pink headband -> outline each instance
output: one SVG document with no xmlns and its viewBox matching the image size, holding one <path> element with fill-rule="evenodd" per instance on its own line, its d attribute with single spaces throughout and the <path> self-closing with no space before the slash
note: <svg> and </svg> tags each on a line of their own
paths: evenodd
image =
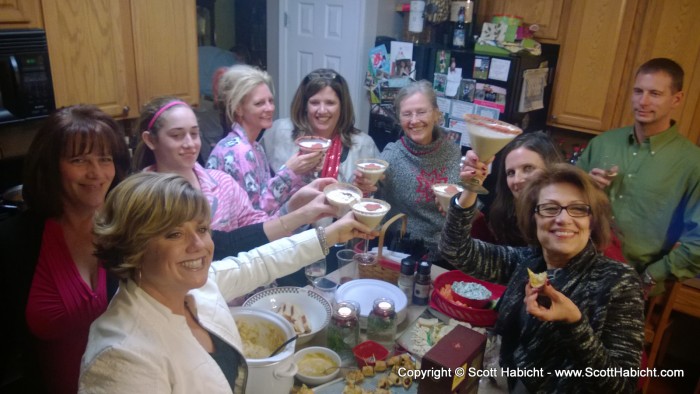
<svg viewBox="0 0 700 394">
<path fill-rule="evenodd" d="M 190 106 L 186 103 L 182 101 L 176 100 L 177 101 L 172 101 L 168 103 L 162 107 L 154 114 L 149 123 L 147 129 L 149 131 L 151 130 L 154 124 L 157 120 L 162 114 L 164 112 L 170 108 L 176 105 L 184 105 L 189 107 Z"/>
</svg>

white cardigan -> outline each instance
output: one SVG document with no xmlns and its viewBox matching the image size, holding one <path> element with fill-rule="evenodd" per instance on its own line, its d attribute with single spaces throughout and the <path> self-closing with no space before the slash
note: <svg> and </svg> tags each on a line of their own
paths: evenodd
<svg viewBox="0 0 700 394">
<path fill-rule="evenodd" d="M 270 129 L 266 130 L 263 134 L 261 141 L 272 170 L 276 172 L 293 155 L 297 154 L 298 148 L 292 139 L 293 124 L 289 118 L 283 118 L 275 121 Z M 358 159 L 367 158 L 379 158 L 380 153 L 374 141 L 367 133 L 362 132 L 357 134 L 353 134 L 351 138 L 352 142 L 352 146 L 345 161 L 341 163 L 338 177 L 338 181 L 349 183 L 353 180 L 353 175 Z"/>
<path fill-rule="evenodd" d="M 79 393 L 232 393 L 229 384 L 217 363 L 196 340 L 188 327 L 184 316 L 176 315 L 141 289 L 132 281 L 124 282 L 106 310 L 91 326 L 87 348 L 82 360 Z M 296 271 L 301 267 L 324 257 L 314 229 L 264 245 L 249 252 L 212 263 L 207 283 L 201 288 L 190 291 L 187 297 L 191 311 L 205 329 L 223 340 L 241 353 L 241 339 L 226 302 L 276 278 Z M 236 384 L 236 392 L 242 391 L 247 373 L 246 366 L 241 366 Z"/>
</svg>

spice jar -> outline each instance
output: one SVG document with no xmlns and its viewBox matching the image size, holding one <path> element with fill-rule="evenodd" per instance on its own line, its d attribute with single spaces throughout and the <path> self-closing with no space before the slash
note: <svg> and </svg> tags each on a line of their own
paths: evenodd
<svg viewBox="0 0 700 394">
<path fill-rule="evenodd" d="M 427 305 L 429 301 L 430 292 L 431 276 L 431 265 L 426 261 L 420 263 L 417 274 L 415 280 L 413 296 L 412 300 L 414 305 Z"/>
<path fill-rule="evenodd" d="M 369 313 L 367 327 L 367 338 L 379 343 L 388 349 L 393 349 L 397 328 L 395 305 L 393 300 L 388 298 L 379 298 L 374 301 L 372 311 Z"/>
<path fill-rule="evenodd" d="M 352 349 L 359 344 L 359 336 L 360 332 L 358 316 L 359 312 L 353 302 L 342 301 L 335 304 L 331 320 L 327 330 L 327 345 L 339 355 L 343 361 L 354 358 Z"/>
<path fill-rule="evenodd" d="M 400 273 L 397 286 L 406 294 L 408 306 L 412 303 L 412 299 L 414 284 L 415 264 L 415 260 L 410 256 L 401 260 Z"/>
</svg>

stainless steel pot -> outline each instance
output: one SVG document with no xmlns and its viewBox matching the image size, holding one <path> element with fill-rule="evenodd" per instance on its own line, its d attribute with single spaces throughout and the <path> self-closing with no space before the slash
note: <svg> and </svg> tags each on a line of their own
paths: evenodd
<svg viewBox="0 0 700 394">
<path fill-rule="evenodd" d="M 251 393 L 288 394 L 292 388 L 298 368 L 293 359 L 296 341 L 292 341 L 281 351 L 273 357 L 258 359 L 245 358 L 248 366 L 248 375 L 246 387 L 246 392 Z M 243 320 L 254 323 L 259 322 L 271 323 L 283 330 L 286 339 L 296 335 L 294 329 L 291 324 L 279 315 L 271 311 L 257 308 L 239 307 L 230 308 L 235 321 Z"/>
</svg>

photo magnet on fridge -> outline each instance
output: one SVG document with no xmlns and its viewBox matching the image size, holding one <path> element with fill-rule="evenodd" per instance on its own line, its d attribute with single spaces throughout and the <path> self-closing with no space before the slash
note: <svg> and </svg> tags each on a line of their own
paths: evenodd
<svg viewBox="0 0 700 394">
<path fill-rule="evenodd" d="M 435 69 L 437 73 L 443 74 L 447 74 L 448 69 L 450 64 L 451 54 L 448 50 L 439 50 L 436 55 L 436 65 Z"/>
<path fill-rule="evenodd" d="M 490 58 L 486 56 L 480 56 L 476 55 L 474 61 L 473 74 L 473 78 L 478 79 L 488 79 L 488 73 L 490 65 Z"/>
<path fill-rule="evenodd" d="M 445 91 L 447 84 L 447 75 L 445 74 L 435 73 L 434 75 L 433 88 L 438 96 L 445 96 Z"/>
<path fill-rule="evenodd" d="M 476 89 L 476 80 L 472 79 L 462 79 L 461 94 L 460 100 L 470 102 L 474 102 L 475 93 Z"/>
</svg>

